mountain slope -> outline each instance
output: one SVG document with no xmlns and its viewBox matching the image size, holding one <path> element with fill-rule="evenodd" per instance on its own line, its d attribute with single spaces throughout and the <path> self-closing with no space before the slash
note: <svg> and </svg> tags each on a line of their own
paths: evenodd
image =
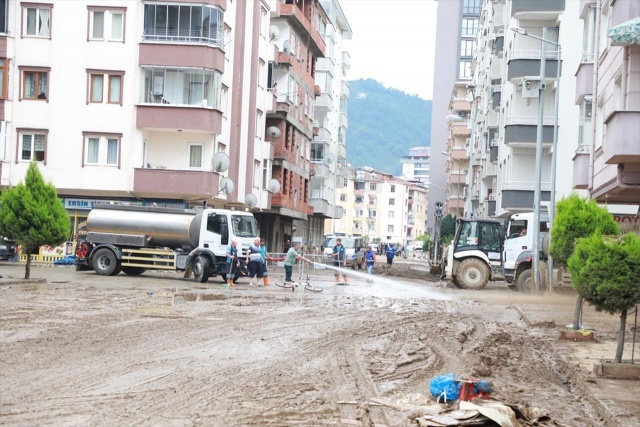
<svg viewBox="0 0 640 427">
<path fill-rule="evenodd" d="M 407 155 L 410 148 L 421 146 L 430 146 L 431 110 L 431 101 L 391 88 L 386 88 L 378 81 L 371 79 L 350 81 L 350 97 L 348 107 L 349 126 L 347 132 L 347 160 L 353 167 L 369 166 L 384 172 L 400 175 L 402 171 L 400 156 Z"/>
</svg>

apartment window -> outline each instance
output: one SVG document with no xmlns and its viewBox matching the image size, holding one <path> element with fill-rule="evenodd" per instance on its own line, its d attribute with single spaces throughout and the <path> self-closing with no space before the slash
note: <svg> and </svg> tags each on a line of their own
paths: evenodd
<svg viewBox="0 0 640 427">
<path fill-rule="evenodd" d="M 390 198 L 389 201 L 389 205 L 395 205 L 395 200 L 394 198 Z"/>
<path fill-rule="evenodd" d="M 0 121 L 0 161 L 6 161 L 8 160 L 8 156 L 6 152 L 7 146 L 7 122 L 5 121 Z"/>
<path fill-rule="evenodd" d="M 589 13 L 587 19 L 584 20 L 583 41 L 583 53 L 582 57 L 581 62 L 586 63 L 590 63 L 594 61 L 595 38 L 596 12 L 596 7 L 589 7 Z"/>
<path fill-rule="evenodd" d="M 268 190 L 269 183 L 272 178 L 272 168 L 271 163 L 272 165 L 272 160 L 268 159 L 264 159 L 262 163 L 262 186 L 264 190 Z"/>
<path fill-rule="evenodd" d="M 461 47 L 460 56 L 465 57 L 472 57 L 473 55 L 473 51 L 474 41 L 469 39 L 462 39 L 461 42 Z"/>
<path fill-rule="evenodd" d="M 189 166 L 190 169 L 196 169 L 201 170 L 203 166 L 203 148 L 204 150 L 203 144 L 190 143 L 188 144 Z"/>
<path fill-rule="evenodd" d="M 375 183 L 370 183 L 369 186 L 370 191 L 376 191 L 377 187 L 377 184 Z"/>
<path fill-rule="evenodd" d="M 257 110 L 256 119 L 256 137 L 260 139 L 261 140 L 264 138 L 265 134 L 265 123 L 264 114 L 261 110 Z"/>
<path fill-rule="evenodd" d="M 9 14 L 8 13 L 8 6 L 9 0 L 0 0 L 0 34 L 7 34 L 8 23 L 7 20 Z"/>
<path fill-rule="evenodd" d="M 464 36 L 475 36 L 478 26 L 478 19 L 476 18 L 463 18 L 462 21 L 462 31 L 461 35 Z"/>
<path fill-rule="evenodd" d="M 603 5 L 601 13 L 600 22 L 599 43 L 598 50 L 599 48 L 598 54 L 602 56 L 607 49 L 608 45 L 608 38 L 607 34 L 610 24 L 610 9 L 607 5 L 606 9 L 605 6 L 608 2 L 603 0 Z"/>
<path fill-rule="evenodd" d="M 88 83 L 87 104 L 92 103 L 101 103 L 105 102 L 111 104 L 117 104 L 122 105 L 123 85 L 123 79 L 125 72 L 121 71 L 101 70 L 87 69 Z"/>
<path fill-rule="evenodd" d="M 579 143 L 578 152 L 588 152 L 590 151 L 592 136 L 592 100 L 586 97 L 580 106 L 579 138 Z"/>
<path fill-rule="evenodd" d="M 602 96 L 597 100 L 596 115 L 596 129 L 595 134 L 596 132 L 594 144 L 595 150 L 597 150 L 603 146 L 604 132 L 604 97 Z"/>
<path fill-rule="evenodd" d="M 346 196 L 345 194 L 341 194 L 340 197 L 340 201 L 342 202 L 346 202 Z"/>
<path fill-rule="evenodd" d="M 613 107 L 614 111 L 624 110 L 624 104 L 622 88 L 622 78 L 621 73 L 615 77 L 614 84 L 614 90 L 613 99 L 614 103 Z"/>
<path fill-rule="evenodd" d="M 126 8 L 111 8 L 107 9 L 94 7 L 88 7 L 89 17 L 87 39 L 89 41 L 124 41 L 125 16 Z"/>
<path fill-rule="evenodd" d="M 46 154 L 48 134 L 48 130 L 36 129 L 22 129 L 16 129 L 18 137 L 18 143 L 16 147 L 16 164 L 19 161 L 25 161 L 29 162 L 34 161 L 46 164 Z"/>
<path fill-rule="evenodd" d="M 463 9 L 462 13 L 465 14 L 479 14 L 482 2 L 482 0 L 464 0 L 463 3 Z"/>
<path fill-rule="evenodd" d="M 120 168 L 120 142 L 122 138 L 122 134 L 107 134 L 88 132 L 83 132 L 84 145 L 83 146 L 83 160 L 82 167 L 87 166 L 114 166 Z"/>
<path fill-rule="evenodd" d="M 140 97 L 141 103 L 168 105 L 189 105 L 220 109 L 221 103 L 221 72 L 207 69 L 183 68 L 142 67 L 142 80 Z"/>
<path fill-rule="evenodd" d="M 459 64 L 459 78 L 464 79 L 470 79 L 471 77 L 471 67 L 472 61 L 468 60 L 461 60 Z"/>
<path fill-rule="evenodd" d="M 0 99 L 7 99 L 8 86 L 9 58 L 0 58 Z"/>
<path fill-rule="evenodd" d="M 18 67 L 21 74 L 22 83 L 20 99 L 39 100 L 44 100 L 48 102 L 49 76 L 50 68 L 38 67 Z"/>
<path fill-rule="evenodd" d="M 377 216 L 377 211 L 375 210 L 369 210 L 369 217 L 372 218 L 376 218 Z"/>
<path fill-rule="evenodd" d="M 388 225 L 388 233 L 394 233 L 394 226 L 392 225 Z"/>
<path fill-rule="evenodd" d="M 223 47 L 224 29 L 224 16 L 223 11 L 213 6 L 201 5 L 174 5 L 145 3 L 144 10 L 144 28 L 143 39 L 147 41 L 167 41 L 187 43 L 203 43 Z"/>
<path fill-rule="evenodd" d="M 389 211 L 388 214 L 388 218 L 390 219 L 394 219 L 395 215 L 395 212 L 393 211 Z"/>
<path fill-rule="evenodd" d="M 228 103 L 228 87 L 224 85 L 221 85 L 220 98 L 220 102 L 219 109 L 221 110 L 223 117 L 227 117 Z"/>
<path fill-rule="evenodd" d="M 46 4 L 30 5 L 27 3 L 22 3 L 22 15 L 23 19 L 22 26 L 22 36 L 26 37 L 51 38 L 51 19 L 53 4 Z"/>
<path fill-rule="evenodd" d="M 362 217 L 364 216 L 363 212 L 363 209 L 356 209 L 355 212 L 355 217 Z"/>
<path fill-rule="evenodd" d="M 261 7 L 261 11 L 260 30 L 260 35 L 264 38 L 266 38 L 268 30 L 269 22 L 269 18 L 266 9 L 265 9 Z"/>
<path fill-rule="evenodd" d="M 259 60 L 259 70 L 258 81 L 258 85 L 261 89 L 265 87 L 266 72 L 266 64 L 264 60 L 260 59 Z"/>
<path fill-rule="evenodd" d="M 391 185 L 390 188 L 390 192 L 394 193 L 396 189 L 396 186 L 395 185 Z"/>
<path fill-rule="evenodd" d="M 364 197 L 362 196 L 357 196 L 355 199 L 355 203 L 357 204 L 361 204 L 364 203 Z"/>
</svg>

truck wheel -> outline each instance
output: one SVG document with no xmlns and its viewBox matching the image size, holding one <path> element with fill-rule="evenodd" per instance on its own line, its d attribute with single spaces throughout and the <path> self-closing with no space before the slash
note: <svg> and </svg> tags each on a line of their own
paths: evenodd
<svg viewBox="0 0 640 427">
<path fill-rule="evenodd" d="M 490 271 L 487 265 L 482 260 L 475 258 L 467 258 L 460 263 L 455 274 L 455 279 L 454 283 L 462 288 L 467 289 L 479 290 L 485 287 L 489 280 Z"/>
<path fill-rule="evenodd" d="M 92 266 L 94 270 L 97 274 L 105 276 L 110 276 L 118 274 L 120 270 L 119 264 L 117 259 L 113 251 L 107 248 L 101 248 L 96 251 L 93 257 L 92 262 Z"/>
<path fill-rule="evenodd" d="M 201 283 L 205 283 L 208 281 L 210 273 L 210 261 L 207 257 L 203 256 L 197 256 L 194 261 L 193 267 L 194 275 L 196 281 Z"/>
<path fill-rule="evenodd" d="M 143 274 L 146 270 L 145 268 L 139 267 L 128 267 L 124 266 L 123 268 L 122 266 L 122 270 L 126 275 L 133 276 L 137 276 Z"/>
<path fill-rule="evenodd" d="M 517 285 L 519 290 L 524 293 L 531 293 L 531 287 L 533 282 L 532 275 L 532 269 L 528 269 L 521 272 L 518 276 L 516 280 Z"/>
</svg>

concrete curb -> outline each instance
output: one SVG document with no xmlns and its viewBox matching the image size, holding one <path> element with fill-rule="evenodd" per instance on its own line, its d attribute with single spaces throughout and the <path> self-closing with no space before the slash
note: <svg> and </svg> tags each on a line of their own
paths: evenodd
<svg viewBox="0 0 640 427">
<path fill-rule="evenodd" d="M 0 281 L 0 286 L 16 285 L 20 285 L 38 283 L 46 283 L 46 279 L 42 278 L 18 279 L 20 278 L 1 278 Z"/>
<path fill-rule="evenodd" d="M 578 370 L 576 369 L 574 364 L 569 361 L 562 355 L 558 353 L 555 347 L 551 345 L 550 348 L 563 373 L 568 376 L 570 380 L 580 392 L 594 408 L 598 414 L 604 419 L 606 425 L 612 427 L 626 427 L 626 425 L 618 422 L 618 417 L 615 412 L 610 409 L 608 403 L 604 402 L 595 395 L 588 384 Z M 514 308 L 519 314 L 524 323 L 529 327 L 534 324 L 515 303 Z"/>
</svg>

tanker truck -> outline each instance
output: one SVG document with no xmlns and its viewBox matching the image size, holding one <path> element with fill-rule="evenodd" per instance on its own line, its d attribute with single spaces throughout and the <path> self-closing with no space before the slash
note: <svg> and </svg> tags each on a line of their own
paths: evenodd
<svg viewBox="0 0 640 427">
<path fill-rule="evenodd" d="M 192 273 L 196 281 L 204 283 L 212 276 L 220 275 L 225 282 L 228 267 L 226 260 L 226 248 L 233 240 L 237 241 L 238 253 L 244 256 L 258 234 L 257 221 L 250 212 L 218 209 L 200 209 L 190 210 L 148 207 L 140 207 L 109 205 L 95 205 L 89 214 L 83 229 L 79 234 L 83 236 L 76 246 L 76 270 L 94 270 L 98 275 L 111 276 L 123 272 L 128 275 L 141 275 L 146 269 L 184 271 L 187 279 Z"/>
</svg>

